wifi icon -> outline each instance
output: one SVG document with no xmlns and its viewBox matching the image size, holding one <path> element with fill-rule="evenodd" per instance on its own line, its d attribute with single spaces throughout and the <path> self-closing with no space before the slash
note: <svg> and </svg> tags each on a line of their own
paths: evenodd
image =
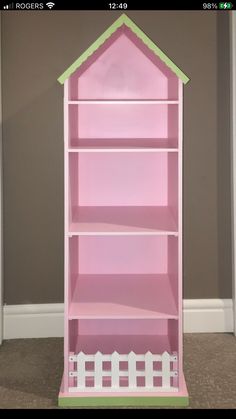
<svg viewBox="0 0 236 419">
<path fill-rule="evenodd" d="M 54 7 L 55 3 L 51 2 L 47 2 L 49 3 L 46 3 L 46 5 L 50 10 Z"/>
</svg>

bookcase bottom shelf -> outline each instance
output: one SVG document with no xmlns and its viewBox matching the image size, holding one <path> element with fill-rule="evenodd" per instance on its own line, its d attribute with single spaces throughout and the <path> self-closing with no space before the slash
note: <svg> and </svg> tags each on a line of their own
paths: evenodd
<svg viewBox="0 0 236 419">
<path fill-rule="evenodd" d="M 178 363 L 178 344 L 176 338 L 165 333 L 159 335 L 155 334 L 132 335 L 128 334 L 124 335 L 78 335 L 76 328 L 76 324 L 74 323 L 71 330 L 76 334 L 70 336 L 70 352 L 68 355 L 68 365 L 69 373 L 68 377 L 69 393 L 88 392 L 95 394 L 99 392 L 133 393 L 149 393 L 178 392 L 179 384 Z M 77 325 L 78 330 L 83 329 L 83 325 Z"/>
<path fill-rule="evenodd" d="M 93 395 L 89 392 L 83 392 L 69 393 L 64 390 L 64 376 L 62 379 L 61 387 L 58 399 L 58 405 L 62 407 L 76 406 L 81 407 L 104 407 L 108 406 L 119 407 L 134 407 L 145 406 L 149 407 L 156 406 L 180 406 L 184 407 L 189 405 L 189 398 L 183 371 L 180 374 L 180 384 L 179 391 L 175 392 L 150 393 L 146 392 L 143 393 L 131 392 L 128 395 L 125 391 L 121 393 L 111 392 L 98 392 Z"/>
</svg>

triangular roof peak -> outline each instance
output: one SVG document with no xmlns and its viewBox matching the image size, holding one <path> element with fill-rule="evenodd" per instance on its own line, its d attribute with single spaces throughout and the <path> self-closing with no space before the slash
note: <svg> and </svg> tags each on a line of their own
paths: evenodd
<svg viewBox="0 0 236 419">
<path fill-rule="evenodd" d="M 92 44 L 90 46 L 58 79 L 58 81 L 62 84 L 86 61 L 89 57 L 103 45 L 105 41 L 109 39 L 112 34 L 119 28 L 123 25 L 125 25 L 147 46 L 155 55 L 161 59 L 172 72 L 176 74 L 177 77 L 181 79 L 185 85 L 189 80 L 189 78 L 182 71 L 156 44 L 125 14 L 122 14 L 97 40 Z"/>
</svg>

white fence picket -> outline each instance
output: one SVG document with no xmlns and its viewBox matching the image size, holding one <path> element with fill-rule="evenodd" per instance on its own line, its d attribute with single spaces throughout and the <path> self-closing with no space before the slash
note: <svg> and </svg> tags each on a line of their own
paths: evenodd
<svg viewBox="0 0 236 419">
<path fill-rule="evenodd" d="M 170 357 L 168 353 L 166 352 L 164 352 L 162 356 L 162 387 L 169 388 L 170 386 Z"/>
<path fill-rule="evenodd" d="M 103 388 L 102 387 L 102 373 L 103 369 L 102 366 L 103 360 L 103 356 L 101 352 L 97 352 L 95 355 L 94 360 L 94 385 L 99 389 Z"/>
<path fill-rule="evenodd" d="M 147 352 L 145 355 L 145 386 L 150 388 L 153 387 L 153 356 L 151 352 Z"/>
<path fill-rule="evenodd" d="M 120 356 L 115 350 L 111 356 L 111 384 L 114 389 L 118 388 L 119 386 L 119 377 L 121 376 L 119 368 L 119 362 Z"/>
<path fill-rule="evenodd" d="M 82 352 L 80 352 L 77 356 L 77 368 L 78 372 L 77 383 L 77 387 L 80 388 L 85 388 L 85 367 L 86 355 Z"/>
<path fill-rule="evenodd" d="M 128 369 L 129 385 L 127 385 L 131 388 L 135 388 L 137 386 L 136 381 L 137 381 L 136 376 L 136 356 L 134 352 L 133 351 L 129 353 L 128 358 Z"/>
</svg>

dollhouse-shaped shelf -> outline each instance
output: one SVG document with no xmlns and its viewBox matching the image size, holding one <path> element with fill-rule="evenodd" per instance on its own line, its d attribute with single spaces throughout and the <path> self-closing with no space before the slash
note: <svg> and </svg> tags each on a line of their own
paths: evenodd
<svg viewBox="0 0 236 419">
<path fill-rule="evenodd" d="M 60 405 L 96 406 L 101 405 L 186 405 L 188 399 L 182 367 L 182 112 L 183 104 L 182 87 L 189 78 L 165 55 L 129 17 L 122 15 L 58 78 L 59 82 L 64 85 L 65 181 L 65 306 L 64 373 L 59 400 Z"/>
</svg>

